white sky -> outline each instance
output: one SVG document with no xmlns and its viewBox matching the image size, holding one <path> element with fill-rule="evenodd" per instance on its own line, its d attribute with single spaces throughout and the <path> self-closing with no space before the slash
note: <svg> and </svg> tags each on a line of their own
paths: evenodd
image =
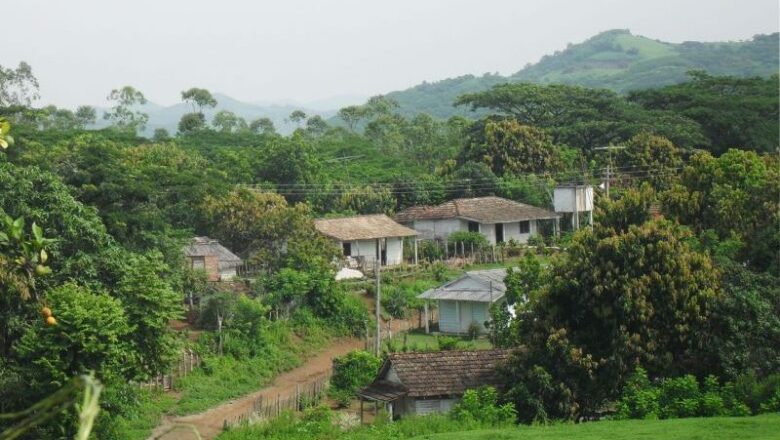
<svg viewBox="0 0 780 440">
<path fill-rule="evenodd" d="M 579 42 L 601 31 L 626 27 L 636 34 L 673 42 L 689 40 L 709 41 L 749 39 L 753 34 L 776 32 L 780 26 L 778 0 L 293 0 L 131 0 L 0 0 L 4 14 L 1 65 L 8 67 L 24 60 L 31 64 L 41 84 L 42 104 L 73 106 L 81 104 L 104 105 L 108 91 L 128 83 L 140 89 L 150 100 L 164 105 L 178 102 L 180 91 L 195 85 L 245 101 L 309 101 L 343 95 L 373 95 L 458 75 L 491 72 L 512 73 L 571 42 Z"/>
</svg>

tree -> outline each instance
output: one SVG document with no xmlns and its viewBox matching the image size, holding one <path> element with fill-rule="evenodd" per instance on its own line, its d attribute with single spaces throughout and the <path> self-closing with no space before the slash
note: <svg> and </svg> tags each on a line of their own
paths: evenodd
<svg viewBox="0 0 780 440">
<path fill-rule="evenodd" d="M 320 136 L 326 132 L 329 127 L 326 121 L 319 115 L 315 115 L 308 118 L 306 122 L 306 131 L 315 136 Z"/>
<path fill-rule="evenodd" d="M 181 92 L 182 100 L 192 105 L 193 113 L 203 113 L 204 109 L 209 108 L 213 108 L 217 105 L 217 101 L 207 89 L 199 88 L 191 88 Z"/>
<path fill-rule="evenodd" d="M 204 203 L 203 209 L 208 227 L 208 234 L 235 252 L 273 271 L 281 267 L 290 267 L 301 269 L 312 267 L 328 267 L 338 253 L 335 245 L 315 230 L 310 215 L 308 206 L 301 204 L 290 206 L 284 198 L 277 194 L 237 188 L 225 197 L 208 197 Z"/>
<path fill-rule="evenodd" d="M 142 93 L 131 86 L 125 86 L 121 88 L 112 90 L 107 99 L 114 102 L 114 106 L 108 111 L 104 113 L 104 119 L 110 121 L 113 126 L 121 130 L 136 133 L 139 129 L 143 130 L 148 120 L 148 115 L 138 110 L 133 110 L 134 107 L 146 104 L 146 99 Z"/>
<path fill-rule="evenodd" d="M 667 221 L 653 221 L 616 234 L 610 229 L 583 230 L 576 235 L 567 253 L 551 264 L 549 284 L 537 293 L 525 313 L 518 315 L 517 340 L 523 344 L 511 361 L 507 372 L 511 385 L 510 395 L 523 419 L 529 421 L 538 418 L 570 418 L 589 413 L 600 407 L 606 399 L 614 398 L 636 365 L 642 365 L 655 377 L 712 371 L 707 354 L 713 339 L 709 325 L 715 303 L 722 294 L 719 272 L 707 255 L 694 250 L 689 243 L 692 234 Z"/>
<path fill-rule="evenodd" d="M 215 114 L 212 120 L 212 125 L 222 133 L 232 133 L 247 129 L 247 125 L 245 120 L 234 113 L 226 110 L 221 110 Z"/>
<path fill-rule="evenodd" d="M 133 352 L 137 357 L 134 371 L 138 380 L 143 380 L 166 371 L 178 354 L 179 348 L 172 331 L 169 327 L 169 321 L 182 318 L 182 295 L 174 291 L 162 276 L 168 269 L 159 252 L 147 255 L 132 255 L 126 260 L 127 267 L 116 289 L 116 295 L 121 301 L 126 314 L 133 327 L 133 332 L 128 341 L 133 347 Z"/>
<path fill-rule="evenodd" d="M 96 110 L 93 106 L 83 105 L 77 108 L 74 114 L 78 127 L 79 128 L 83 129 L 87 126 L 95 123 L 97 116 Z"/>
<path fill-rule="evenodd" d="M 534 127 L 522 125 L 515 120 L 486 121 L 483 129 L 471 136 L 461 155 L 461 161 L 485 162 L 496 175 L 532 173 L 548 173 L 554 171 L 560 167 L 560 161 L 557 150 L 548 137 L 543 131 Z"/>
<path fill-rule="evenodd" d="M 451 174 L 446 184 L 446 190 L 448 197 L 455 198 L 463 198 L 478 197 L 496 194 L 499 184 L 499 180 L 488 166 L 484 163 L 466 162 Z"/>
<path fill-rule="evenodd" d="M 296 124 L 300 125 L 300 123 L 304 121 L 307 117 L 306 113 L 301 110 L 295 110 L 289 115 L 289 120 L 295 123 Z"/>
<path fill-rule="evenodd" d="M 701 71 L 689 72 L 690 81 L 657 89 L 637 91 L 630 94 L 628 98 L 646 108 L 680 115 L 691 119 L 700 124 L 704 133 L 711 143 L 711 151 L 715 154 L 725 153 L 729 148 L 739 148 L 765 152 L 774 152 L 780 143 L 780 136 L 777 129 L 777 122 L 780 117 L 780 77 L 776 74 L 766 78 L 757 77 L 741 78 L 730 76 L 713 76 Z"/>
<path fill-rule="evenodd" d="M 156 128 L 154 131 L 153 136 L 152 138 L 154 142 L 165 142 L 169 140 L 170 140 L 170 135 L 167 129 L 163 128 Z"/>
<path fill-rule="evenodd" d="M 30 106 L 33 102 L 39 98 L 39 84 L 37 79 L 34 75 L 30 65 L 22 61 L 16 69 L 0 67 L 0 107 L 17 106 Z"/>
<path fill-rule="evenodd" d="M 780 274 L 780 211 L 776 195 L 780 184 L 780 160 L 776 154 L 759 155 L 755 152 L 732 149 L 717 158 L 706 152 L 700 152 L 693 155 L 682 171 L 679 182 L 660 195 L 665 215 L 691 227 L 700 235 L 709 230 L 713 231 L 720 240 L 735 240 L 740 246 L 735 258 L 755 269 Z"/>
<path fill-rule="evenodd" d="M 50 307 L 57 312 L 57 325 L 47 325 L 40 321 L 30 325 L 14 348 L 19 361 L 29 366 L 21 371 L 28 381 L 29 389 L 45 392 L 62 386 L 73 376 L 95 371 L 103 378 L 131 378 L 125 374 L 129 371 L 127 338 L 133 332 L 120 301 L 104 294 L 97 294 L 74 284 L 66 284 L 48 292 L 46 300 Z"/>
<path fill-rule="evenodd" d="M 268 135 L 276 134 L 276 130 L 273 122 L 270 118 L 266 117 L 262 117 L 254 120 L 249 124 L 249 130 L 254 133 L 260 133 Z"/>
<path fill-rule="evenodd" d="M 629 139 L 624 148 L 618 151 L 616 158 L 617 165 L 624 169 L 627 174 L 633 174 L 642 176 L 649 180 L 655 189 L 664 189 L 668 188 L 676 175 L 676 171 L 683 164 L 679 149 L 670 141 L 663 137 L 646 133 L 640 133 Z"/>
<path fill-rule="evenodd" d="M 338 111 L 338 116 L 346 123 L 349 130 L 354 132 L 356 127 L 359 123 L 361 119 L 365 118 L 367 115 L 367 110 L 365 107 L 352 105 L 343 108 Z"/>
<path fill-rule="evenodd" d="M 198 132 L 202 130 L 206 127 L 206 122 L 205 115 L 199 112 L 197 113 L 188 113 L 183 115 L 178 124 L 178 130 L 179 134 L 185 134 Z"/>
</svg>

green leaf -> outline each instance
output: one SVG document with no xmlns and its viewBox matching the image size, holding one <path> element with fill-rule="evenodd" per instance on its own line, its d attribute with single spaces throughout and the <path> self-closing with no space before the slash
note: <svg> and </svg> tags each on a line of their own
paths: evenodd
<svg viewBox="0 0 780 440">
<path fill-rule="evenodd" d="M 39 226 L 34 222 L 33 221 L 32 227 L 32 231 L 36 241 L 41 242 L 43 239 L 43 232 L 41 227 Z"/>
</svg>

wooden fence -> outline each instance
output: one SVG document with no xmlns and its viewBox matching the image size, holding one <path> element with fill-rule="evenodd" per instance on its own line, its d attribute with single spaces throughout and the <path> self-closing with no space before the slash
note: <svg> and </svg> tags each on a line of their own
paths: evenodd
<svg viewBox="0 0 780 440">
<path fill-rule="evenodd" d="M 264 420 L 270 420 L 277 417 L 284 411 L 301 411 L 309 407 L 316 405 L 322 397 L 327 388 L 327 384 L 333 372 L 330 370 L 326 373 L 321 375 L 310 381 L 296 385 L 294 392 L 288 395 L 276 394 L 276 396 L 268 396 L 262 395 L 253 401 L 252 408 L 248 411 L 233 418 L 223 420 L 223 429 L 242 424 L 246 424 Z"/>
<path fill-rule="evenodd" d="M 167 391 L 172 389 L 176 380 L 190 373 L 201 364 L 201 358 L 194 351 L 187 349 L 182 352 L 178 364 L 165 374 L 161 374 L 143 383 L 138 384 L 143 388 Z"/>
</svg>

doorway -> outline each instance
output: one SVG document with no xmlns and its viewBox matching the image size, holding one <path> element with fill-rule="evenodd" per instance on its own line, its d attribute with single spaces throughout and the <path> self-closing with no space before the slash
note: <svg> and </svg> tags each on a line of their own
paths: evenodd
<svg viewBox="0 0 780 440">
<path fill-rule="evenodd" d="M 498 224 L 495 224 L 495 239 L 496 243 L 503 243 L 504 241 L 504 224 L 500 223 L 496 223 Z"/>
</svg>

